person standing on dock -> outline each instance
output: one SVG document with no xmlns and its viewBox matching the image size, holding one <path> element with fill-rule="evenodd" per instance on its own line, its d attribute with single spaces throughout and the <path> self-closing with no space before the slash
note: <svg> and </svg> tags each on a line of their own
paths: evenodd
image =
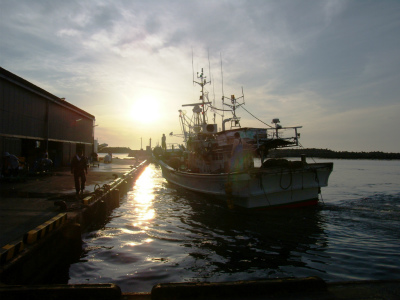
<svg viewBox="0 0 400 300">
<path fill-rule="evenodd" d="M 234 140 L 232 146 L 231 155 L 230 170 L 231 172 L 237 170 L 235 171 L 242 169 L 243 165 L 243 146 L 241 138 L 239 132 L 235 132 L 234 136 Z"/>
<path fill-rule="evenodd" d="M 85 186 L 87 171 L 87 161 L 85 157 L 83 155 L 83 150 L 79 149 L 76 154 L 73 158 L 71 162 L 71 172 L 74 176 L 75 188 L 77 197 L 80 193 L 82 196 Z"/>
<path fill-rule="evenodd" d="M 14 155 L 7 152 L 6 151 L 3 158 L 2 167 L 2 175 L 5 177 L 13 176 L 17 176 L 18 174 L 19 166 L 19 162 L 18 158 Z"/>
<path fill-rule="evenodd" d="M 165 150 L 166 150 L 166 137 L 164 133 L 162 136 L 162 149 Z"/>
</svg>

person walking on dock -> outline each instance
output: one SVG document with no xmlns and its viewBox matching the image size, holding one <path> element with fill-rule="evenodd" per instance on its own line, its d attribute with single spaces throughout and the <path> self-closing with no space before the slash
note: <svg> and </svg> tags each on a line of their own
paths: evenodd
<svg viewBox="0 0 400 300">
<path fill-rule="evenodd" d="M 83 155 L 83 151 L 84 150 L 80 149 L 73 158 L 71 162 L 71 172 L 74 176 L 76 195 L 83 194 L 83 193 L 85 186 L 87 170 L 87 161 L 85 157 Z"/>
</svg>

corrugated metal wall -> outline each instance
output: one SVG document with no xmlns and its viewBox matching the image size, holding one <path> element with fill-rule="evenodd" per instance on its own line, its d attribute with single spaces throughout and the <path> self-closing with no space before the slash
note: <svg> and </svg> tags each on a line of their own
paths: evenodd
<svg viewBox="0 0 400 300">
<path fill-rule="evenodd" d="M 2 156 L 5 152 L 8 152 L 12 154 L 17 154 L 21 153 L 21 139 L 14 138 L 2 137 L 0 135 L 0 152 Z"/>
<path fill-rule="evenodd" d="M 0 132 L 4 134 L 46 138 L 44 136 L 46 108 L 46 100 L 42 99 L 38 96 L 23 89 L 23 88 L 0 79 L 0 106 L 0 120 L 1 118 Z"/>
<path fill-rule="evenodd" d="M 84 117 L 76 112 L 68 110 L 61 106 L 54 103 L 50 103 L 49 110 L 49 139 L 62 140 L 85 143 L 93 143 L 93 138 L 92 134 L 93 128 L 93 120 Z"/>
<path fill-rule="evenodd" d="M 30 154 L 39 151 L 30 149 L 22 149 L 22 146 L 38 144 L 42 151 L 51 150 L 55 157 L 64 164 L 68 164 L 73 154 L 75 154 L 77 145 L 82 145 L 85 149 L 85 154 L 90 156 L 93 142 L 93 132 L 94 116 L 91 115 L 67 102 L 63 102 L 58 98 L 5 70 L 1 68 L 0 81 L 0 152 L 2 154 L 6 151 L 14 154 L 20 156 L 24 153 Z M 25 140 L 36 140 L 41 143 L 21 143 Z M 58 147 L 56 143 L 62 143 Z"/>
</svg>

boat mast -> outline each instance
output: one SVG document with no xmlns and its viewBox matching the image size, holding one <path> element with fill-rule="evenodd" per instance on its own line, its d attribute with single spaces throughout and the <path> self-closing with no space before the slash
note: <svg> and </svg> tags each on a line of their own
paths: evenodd
<svg viewBox="0 0 400 300">
<path fill-rule="evenodd" d="M 230 121 L 231 121 L 231 127 L 241 127 L 240 122 L 240 117 L 237 117 L 236 114 L 236 109 L 241 106 L 245 104 L 244 101 L 244 97 L 243 90 L 242 88 L 242 96 L 236 99 L 234 95 L 231 95 L 231 98 L 230 98 L 223 96 L 222 97 L 223 105 L 229 106 L 231 110 L 233 115 L 232 118 L 226 119 L 223 122 L 223 130 L 225 130 L 225 125 L 224 127 L 225 122 Z M 224 103 L 224 99 L 229 99 L 231 103 L 231 104 Z M 236 101 L 240 99 L 243 99 L 243 103 L 239 103 Z"/>
<path fill-rule="evenodd" d="M 202 103 L 201 106 L 202 106 L 202 110 L 203 124 L 206 124 L 205 106 L 206 102 L 205 100 L 206 96 L 204 90 L 204 86 L 211 83 L 211 81 L 207 82 L 206 77 L 203 72 L 203 67 L 201 70 L 200 76 L 198 72 L 197 73 L 197 78 L 200 79 L 200 82 L 195 81 L 193 82 L 201 86 L 201 94 L 200 99 Z M 209 103 L 208 100 L 207 103 Z"/>
<path fill-rule="evenodd" d="M 192 106 L 194 108 L 192 109 L 193 115 L 192 120 L 189 125 L 189 132 L 187 135 L 185 130 L 184 133 L 189 138 L 192 133 L 198 133 L 204 129 L 202 125 L 206 125 L 206 105 L 211 105 L 211 102 L 208 101 L 208 92 L 205 91 L 204 86 L 211 83 L 211 81 L 207 81 L 206 77 L 203 72 L 203 67 L 201 73 L 197 72 L 197 78 L 200 80 L 195 81 L 193 75 L 193 83 L 201 86 L 201 94 L 200 98 L 201 102 L 194 103 L 188 104 L 183 104 L 182 107 Z M 180 113 L 181 117 L 182 115 L 181 111 Z M 185 117 L 183 114 L 183 120 Z M 199 115 L 202 114 L 202 117 Z"/>
<path fill-rule="evenodd" d="M 223 84 L 224 84 L 223 80 L 223 76 L 222 61 L 222 54 L 220 53 L 221 72 L 222 88 L 222 109 L 224 106 L 224 93 Z M 223 130 L 225 130 L 225 126 L 224 128 L 225 123 L 224 114 L 224 109 L 222 112 L 222 122 Z"/>
</svg>

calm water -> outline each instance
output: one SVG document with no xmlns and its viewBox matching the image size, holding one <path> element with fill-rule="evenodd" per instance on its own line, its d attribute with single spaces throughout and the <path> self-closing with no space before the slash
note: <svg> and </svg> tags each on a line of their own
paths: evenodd
<svg viewBox="0 0 400 300">
<path fill-rule="evenodd" d="M 298 210 L 274 211 L 258 213 L 240 210 L 230 210 L 224 202 L 211 203 L 209 199 L 189 192 L 173 189 L 161 176 L 161 171 L 156 165 L 149 165 L 124 199 L 120 207 L 113 212 L 105 226 L 84 235 L 84 252 L 80 261 L 70 266 L 70 283 L 116 283 L 126 292 L 149 292 L 154 284 L 165 282 L 254 280 L 267 278 L 317 276 L 327 281 L 382 279 L 400 279 L 400 161 L 340 160 L 329 160 L 334 162 L 334 171 L 331 176 L 328 188 L 323 189 L 323 201 L 318 207 Z"/>
</svg>

